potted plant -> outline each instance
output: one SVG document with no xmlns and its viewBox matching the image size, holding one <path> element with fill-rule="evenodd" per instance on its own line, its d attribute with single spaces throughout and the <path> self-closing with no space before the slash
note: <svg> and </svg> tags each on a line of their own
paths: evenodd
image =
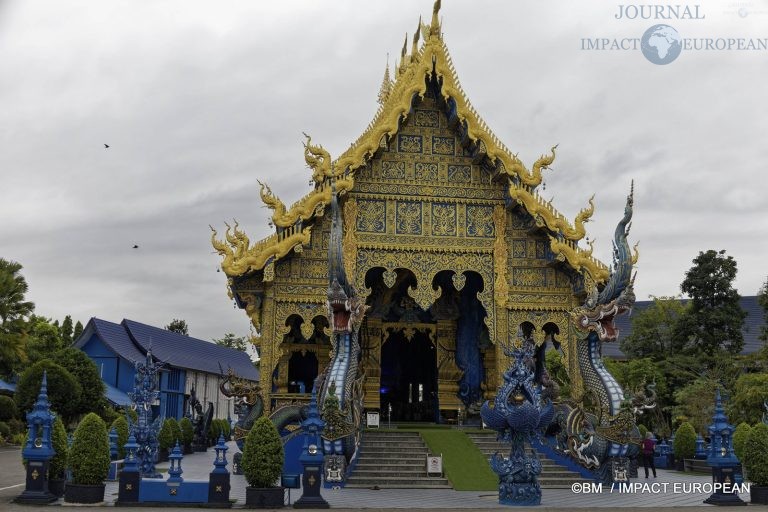
<svg viewBox="0 0 768 512">
<path fill-rule="evenodd" d="M 768 504 L 768 425 L 759 422 L 749 433 L 744 444 L 743 454 L 745 467 L 752 484 L 750 488 L 751 502 L 755 504 Z"/>
<path fill-rule="evenodd" d="M 60 497 L 64 495 L 65 489 L 66 472 L 68 459 L 68 452 L 69 450 L 66 431 L 61 419 L 58 415 L 54 422 L 51 436 L 52 446 L 55 452 L 49 463 L 49 491 L 55 496 Z"/>
<path fill-rule="evenodd" d="M 284 461 L 284 451 L 279 433 L 268 417 L 263 416 L 256 421 L 246 438 L 241 463 L 248 486 L 246 490 L 246 508 L 280 508 L 284 506 L 284 488 L 275 485 L 282 472 Z"/>
<path fill-rule="evenodd" d="M 194 436 L 194 429 L 191 421 L 188 417 L 184 417 L 179 423 L 181 430 L 182 441 L 184 446 L 184 454 L 188 454 L 192 453 L 192 443 Z"/>
<path fill-rule="evenodd" d="M 72 473 L 72 482 L 66 483 L 65 496 L 65 501 L 75 503 L 98 503 L 104 501 L 105 480 L 108 474 L 110 459 L 109 443 L 106 425 L 102 419 L 95 413 L 89 413 L 80 423 L 74 433 L 74 437 L 71 449 L 69 453 L 69 463 Z"/>
<path fill-rule="evenodd" d="M 129 434 L 129 428 L 127 419 L 123 416 L 119 416 L 112 422 L 111 427 L 115 429 L 117 436 L 118 458 L 122 460 L 125 456 L 125 449 L 124 447 L 127 442 Z"/>
<path fill-rule="evenodd" d="M 683 422 L 678 428 L 676 432 L 674 446 L 674 452 L 676 460 L 676 469 L 679 471 L 684 471 L 684 460 L 693 458 L 695 453 L 695 449 L 697 434 L 693 426 L 688 422 Z"/>
<path fill-rule="evenodd" d="M 173 428 L 169 419 L 165 419 L 158 434 L 158 448 L 157 463 L 169 461 L 169 455 L 170 451 L 175 444 L 173 437 Z"/>
</svg>

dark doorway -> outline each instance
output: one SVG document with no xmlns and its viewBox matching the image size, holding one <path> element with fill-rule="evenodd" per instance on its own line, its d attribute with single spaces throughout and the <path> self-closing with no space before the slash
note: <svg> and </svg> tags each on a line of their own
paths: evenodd
<svg viewBox="0 0 768 512">
<path fill-rule="evenodd" d="M 288 364 L 288 392 L 297 393 L 310 393 L 312 389 L 314 381 L 318 374 L 318 361 L 315 354 L 308 351 L 304 353 L 297 351 L 292 354 Z"/>
<path fill-rule="evenodd" d="M 388 407 L 392 407 L 391 420 L 396 421 L 433 422 L 438 421 L 436 351 L 427 334 L 417 330 L 409 340 L 401 330 L 391 334 L 381 348 L 381 385 L 380 389 L 382 413 L 385 420 L 388 416 Z"/>
</svg>

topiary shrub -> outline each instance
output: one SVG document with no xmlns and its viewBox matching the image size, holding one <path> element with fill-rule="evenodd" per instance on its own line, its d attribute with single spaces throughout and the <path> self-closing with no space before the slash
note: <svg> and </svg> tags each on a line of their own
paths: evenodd
<svg viewBox="0 0 768 512">
<path fill-rule="evenodd" d="M 11 430 L 7 423 L 0 421 L 0 441 L 4 441 L 10 438 L 11 436 Z"/>
<path fill-rule="evenodd" d="M 173 429 L 170 422 L 172 420 L 169 418 L 163 421 L 161 428 L 158 434 L 158 440 L 159 448 L 162 449 L 169 450 L 174 444 L 173 433 Z"/>
<path fill-rule="evenodd" d="M 674 448 L 674 454 L 677 459 L 682 459 L 693 458 L 695 453 L 695 449 L 697 434 L 693 426 L 688 422 L 683 422 L 678 428 L 675 435 Z"/>
<path fill-rule="evenodd" d="M 109 443 L 106 425 L 102 419 L 95 413 L 88 413 L 75 430 L 73 443 L 69 455 L 69 460 L 72 471 L 72 477 L 73 483 L 81 485 L 101 485 L 108 475 L 110 460 Z"/>
<path fill-rule="evenodd" d="M 170 426 L 172 443 L 170 447 L 172 449 L 175 445 L 177 441 L 181 444 L 183 443 L 183 437 L 182 432 L 180 426 L 178 422 L 175 418 L 169 418 L 168 421 Z"/>
<path fill-rule="evenodd" d="M 256 421 L 246 438 L 241 463 L 246 480 L 251 487 L 261 488 L 272 487 L 282 472 L 284 460 L 284 451 L 280 436 L 276 428 L 267 416 L 263 416 Z"/>
<path fill-rule="evenodd" d="M 189 445 L 192 443 L 194 436 L 194 429 L 191 420 L 187 417 L 185 417 L 180 420 L 179 425 L 181 429 L 182 435 L 182 441 L 185 445 Z"/>
<path fill-rule="evenodd" d="M 768 425 L 759 422 L 755 427 L 752 428 L 744 443 L 743 459 L 747 474 L 752 483 L 758 486 L 763 487 L 768 486 Z"/>
<path fill-rule="evenodd" d="M 57 416 L 54 422 L 51 436 L 52 444 L 55 454 L 50 461 L 49 472 L 49 478 L 61 480 L 65 478 L 68 460 L 68 453 L 69 449 L 68 445 L 67 434 L 61 418 Z"/>
<path fill-rule="evenodd" d="M 751 426 L 745 422 L 741 422 L 736 428 L 733 435 L 733 443 L 734 451 L 739 460 L 743 462 L 744 445 L 749 434 L 751 430 Z"/>
<path fill-rule="evenodd" d="M 20 377 L 14 398 L 19 410 L 23 414 L 31 410 L 39 394 L 43 372 L 47 372 L 47 386 L 48 398 L 53 409 L 63 416 L 63 420 L 68 422 L 80 414 L 78 408 L 82 391 L 81 385 L 75 377 L 63 367 L 48 359 L 44 359 L 27 368 Z"/>
<path fill-rule="evenodd" d="M 124 416 L 120 416 L 111 423 L 110 430 L 114 427 L 117 434 L 118 459 L 123 459 L 125 456 L 125 449 L 124 447 L 127 442 L 129 434 L 129 428 L 127 420 Z"/>
<path fill-rule="evenodd" d="M 17 414 L 16 404 L 12 398 L 8 396 L 4 395 L 0 395 L 0 421 L 7 422 L 7 421 L 15 418 Z"/>
<path fill-rule="evenodd" d="M 17 433 L 19 434 L 14 434 L 11 439 L 11 443 L 15 445 L 22 446 L 22 448 L 26 440 L 26 434 L 24 433 Z"/>
</svg>

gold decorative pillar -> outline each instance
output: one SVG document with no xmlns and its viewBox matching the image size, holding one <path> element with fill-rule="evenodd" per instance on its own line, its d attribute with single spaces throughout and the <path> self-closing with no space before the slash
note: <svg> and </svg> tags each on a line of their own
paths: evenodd
<svg viewBox="0 0 768 512">
<path fill-rule="evenodd" d="M 455 412 L 463 405 L 458 396 L 459 382 L 463 374 L 456 364 L 456 320 L 438 320 L 436 341 L 438 374 L 438 397 L 440 410 Z"/>
<path fill-rule="evenodd" d="M 377 318 L 367 318 L 366 323 L 361 330 L 365 329 L 365 332 L 361 332 L 362 336 L 361 342 L 363 343 L 362 351 L 363 371 L 365 376 L 363 385 L 364 395 L 363 409 L 380 409 L 381 361 L 381 347 L 383 343 L 383 332 L 381 319 Z"/>
</svg>

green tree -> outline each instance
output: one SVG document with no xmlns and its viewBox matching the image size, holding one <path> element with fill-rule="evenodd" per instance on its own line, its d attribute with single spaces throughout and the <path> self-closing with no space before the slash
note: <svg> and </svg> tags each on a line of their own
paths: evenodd
<svg viewBox="0 0 768 512">
<path fill-rule="evenodd" d="M 752 428 L 745 442 L 744 449 L 744 457 L 743 461 L 748 476 L 754 485 L 763 487 L 768 486 L 768 425 L 759 422 L 755 427 Z"/>
<path fill-rule="evenodd" d="M 731 256 L 727 256 L 724 251 L 709 250 L 701 253 L 693 260 L 694 264 L 688 272 L 681 286 L 682 291 L 690 297 L 690 306 L 676 323 L 673 335 L 673 348 L 684 352 L 705 354 L 711 358 L 716 357 L 724 351 L 731 354 L 738 354 L 743 346 L 742 327 L 746 314 L 739 305 L 740 296 L 732 285 L 737 273 L 737 263 Z"/>
<path fill-rule="evenodd" d="M 746 440 L 748 436 L 751 431 L 751 427 L 748 423 L 742 422 L 736 428 L 733 435 L 733 443 L 734 451 L 739 460 L 743 462 L 744 451 L 744 447 Z"/>
<path fill-rule="evenodd" d="M 52 409 L 62 415 L 66 424 L 79 414 L 79 403 L 82 392 L 82 387 L 76 378 L 63 367 L 50 360 L 42 360 L 27 368 L 20 377 L 14 398 L 20 411 L 24 414 L 31 410 L 39 394 L 43 372 L 47 373 L 47 390 Z"/>
<path fill-rule="evenodd" d="M 234 333 L 227 333 L 223 338 L 217 339 L 213 339 L 213 342 L 218 345 L 238 350 L 245 352 L 247 349 L 247 338 L 244 336 L 237 337 Z"/>
<path fill-rule="evenodd" d="M 686 307 L 679 297 L 652 297 L 653 301 L 645 310 L 631 316 L 632 329 L 630 335 L 620 340 L 620 348 L 624 353 L 633 358 L 642 358 L 649 357 L 655 360 L 661 360 L 668 356 L 672 348 L 672 338 L 675 326 L 678 320 L 686 311 Z"/>
<path fill-rule="evenodd" d="M 0 421 L 6 422 L 9 420 L 14 419 L 17 415 L 16 404 L 12 398 L 8 396 L 4 395 L 0 395 Z"/>
<path fill-rule="evenodd" d="M 73 347 L 69 347 L 60 350 L 54 354 L 51 358 L 72 374 L 77 376 L 78 381 L 82 387 L 81 397 L 76 406 L 78 414 L 83 414 L 91 412 L 101 413 L 103 408 L 107 406 L 106 399 L 104 398 L 105 386 L 101 379 L 99 370 L 95 363 L 82 351 Z"/>
<path fill-rule="evenodd" d="M 728 409 L 729 419 L 734 422 L 743 421 L 752 424 L 761 421 L 763 410 L 763 405 L 768 399 L 768 374 L 764 373 L 747 373 L 740 376 L 736 379 L 728 405 Z"/>
<path fill-rule="evenodd" d="M 32 315 L 29 320 L 27 329 L 28 335 L 27 344 L 29 361 L 33 363 L 44 359 L 51 358 L 53 354 L 65 346 L 61 336 L 61 329 L 50 319 L 36 315 Z"/>
<path fill-rule="evenodd" d="M 259 488 L 272 487 L 282 472 L 284 460 L 284 451 L 280 436 L 275 426 L 267 416 L 262 416 L 255 423 L 246 438 L 241 462 L 244 474 L 249 486 Z"/>
<path fill-rule="evenodd" d="M 674 447 L 674 454 L 677 459 L 693 458 L 695 451 L 695 445 L 697 434 L 693 426 L 687 422 L 683 422 L 677 430 L 675 434 Z"/>
<path fill-rule="evenodd" d="M 170 418 L 168 418 L 163 421 L 160 430 L 158 434 L 158 440 L 159 448 L 162 449 L 170 450 L 175 443 L 174 437 L 174 430 L 170 422 Z"/>
<path fill-rule="evenodd" d="M 194 437 L 194 429 L 191 420 L 187 417 L 185 417 L 180 420 L 179 425 L 181 429 L 182 433 L 182 438 L 183 444 L 187 445 L 191 445 Z"/>
<path fill-rule="evenodd" d="M 705 434 L 711 421 L 714 410 L 714 402 L 715 392 L 718 387 L 719 383 L 711 379 L 700 377 L 683 388 L 674 393 L 675 400 L 678 405 L 673 408 L 675 416 L 686 416 L 692 425 L 698 433 Z"/>
<path fill-rule="evenodd" d="M 7 376 L 20 369 L 27 360 L 26 353 L 26 322 L 28 317 L 34 310 L 34 303 L 25 300 L 25 295 L 28 291 L 28 285 L 20 272 L 23 267 L 18 263 L 0 258 L 0 374 Z"/>
<path fill-rule="evenodd" d="M 71 345 L 73 341 L 73 326 L 72 319 L 70 315 L 66 315 L 66 316 L 60 328 L 61 338 L 65 347 L 67 347 Z"/>
<path fill-rule="evenodd" d="M 759 305 L 763 308 L 765 322 L 761 329 L 760 339 L 764 341 L 768 341 L 768 276 L 758 292 L 758 301 Z"/>
<path fill-rule="evenodd" d="M 96 413 L 88 413 L 80 423 L 74 433 L 73 443 L 70 452 L 70 466 L 72 470 L 73 483 L 81 485 L 93 485 L 102 484 L 107 476 L 110 462 L 109 441 L 105 423 Z"/>
<path fill-rule="evenodd" d="M 79 321 L 77 321 L 74 327 L 73 334 L 73 342 L 79 338 L 79 337 L 82 333 L 84 329 L 83 324 Z"/>
<path fill-rule="evenodd" d="M 185 320 L 181 319 L 173 319 L 170 323 L 164 327 L 166 330 L 187 336 L 189 335 L 188 326 Z"/>
<path fill-rule="evenodd" d="M 127 420 L 124 416 L 118 416 L 112 423 L 110 429 L 114 428 L 117 434 L 118 457 L 121 459 L 125 457 L 125 449 L 124 447 L 127 442 L 129 435 L 129 428 Z"/>
</svg>

